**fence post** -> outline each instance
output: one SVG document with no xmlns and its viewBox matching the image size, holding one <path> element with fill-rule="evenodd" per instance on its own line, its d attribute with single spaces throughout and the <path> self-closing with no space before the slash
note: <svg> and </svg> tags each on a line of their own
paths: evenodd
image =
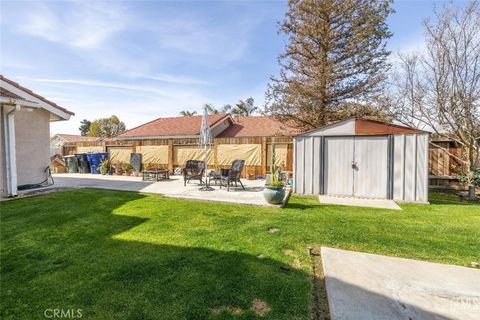
<svg viewBox="0 0 480 320">
<path fill-rule="evenodd" d="M 172 172 L 173 173 L 174 166 L 173 159 L 174 161 L 173 143 L 173 142 L 170 138 L 168 141 L 168 171 Z"/>
<path fill-rule="evenodd" d="M 262 151 L 261 164 L 261 168 L 262 176 L 264 177 L 266 176 L 267 166 L 267 137 L 262 137 Z"/>
</svg>

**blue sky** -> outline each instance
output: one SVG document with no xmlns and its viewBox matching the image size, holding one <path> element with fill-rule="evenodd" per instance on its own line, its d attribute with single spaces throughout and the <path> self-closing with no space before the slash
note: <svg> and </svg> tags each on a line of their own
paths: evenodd
<svg viewBox="0 0 480 320">
<path fill-rule="evenodd" d="M 284 16 L 286 1 L 180 1 L 90 2 L 86 1 L 72 2 L 60 1 L 11 2 L 1 1 L 1 73 L 53 101 L 75 112 L 76 116 L 69 121 L 52 123 L 51 133 L 78 133 L 79 122 L 84 118 L 91 119 L 117 114 L 130 128 L 158 117 L 177 115 L 182 110 L 199 110 L 205 102 L 220 106 L 253 96 L 258 105 L 263 105 L 265 90 L 270 76 L 278 73 L 277 55 L 284 49 L 285 38 L 277 33 L 277 23 Z M 391 51 L 423 50 L 423 34 L 422 21 L 433 14 L 433 1 L 397 1 L 394 5 L 396 12 L 389 18 L 388 25 L 394 34 L 388 44 Z"/>
</svg>

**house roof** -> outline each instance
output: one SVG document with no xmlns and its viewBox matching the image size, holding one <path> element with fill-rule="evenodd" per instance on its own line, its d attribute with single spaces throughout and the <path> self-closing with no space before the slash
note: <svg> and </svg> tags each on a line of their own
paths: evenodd
<svg viewBox="0 0 480 320">
<path fill-rule="evenodd" d="M 56 137 L 58 137 L 62 139 L 66 142 L 92 142 L 97 141 L 101 138 L 97 137 L 83 136 L 79 135 L 67 134 L 57 134 L 51 138 L 53 139 Z"/>
<path fill-rule="evenodd" d="M 201 120 L 202 116 L 199 115 L 195 116 L 185 116 L 173 117 L 159 118 L 124 132 L 115 138 L 129 138 L 152 137 L 166 137 L 189 136 L 196 136 L 200 134 Z M 231 119 L 231 115 L 223 113 L 225 114 L 215 114 L 207 116 L 211 128 L 225 120 Z"/>
<path fill-rule="evenodd" d="M 284 125 L 273 117 L 265 116 L 239 116 L 234 118 L 234 123 L 217 136 L 219 138 L 248 137 L 282 136 L 291 136 L 299 133 L 298 129 L 291 128 Z"/>
<path fill-rule="evenodd" d="M 43 107 L 52 113 L 63 119 L 68 119 L 72 115 L 74 115 L 74 113 L 41 96 L 13 81 L 7 78 L 0 74 L 1 95 L 7 97 L 14 99 L 18 99 L 32 102 L 39 103 L 39 107 Z"/>
</svg>

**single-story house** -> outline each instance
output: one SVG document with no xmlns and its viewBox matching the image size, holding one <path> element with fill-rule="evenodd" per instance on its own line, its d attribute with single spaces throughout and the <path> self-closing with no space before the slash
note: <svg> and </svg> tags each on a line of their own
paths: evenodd
<svg viewBox="0 0 480 320">
<path fill-rule="evenodd" d="M 302 194 L 346 196 L 352 197 L 390 199 L 409 202 L 428 202 L 429 133 L 418 129 L 370 120 L 358 119 L 348 119 L 317 129 L 303 133 L 294 137 L 294 192 Z"/>
<path fill-rule="evenodd" d="M 223 113 L 209 115 L 209 122 L 214 140 L 214 144 L 209 159 L 209 165 L 216 168 L 228 168 L 234 159 L 242 159 L 246 160 L 244 175 L 250 177 L 266 174 L 269 170 L 272 145 L 276 145 L 277 163 L 288 171 L 292 171 L 293 140 L 292 136 L 298 132 L 293 129 L 284 127 L 280 122 L 271 117 L 261 116 L 234 116 Z M 201 123 L 201 116 L 181 116 L 160 118 L 126 131 L 114 138 L 102 141 L 71 143 L 64 146 L 76 146 L 76 153 L 89 152 L 109 152 L 111 162 L 129 162 L 131 153 L 140 153 L 142 157 L 142 163 L 167 168 L 172 171 L 176 168 L 183 166 L 186 160 L 191 159 L 203 160 L 203 151 L 198 148 L 198 141 Z"/>
<path fill-rule="evenodd" d="M 1 151 L 0 162 L 0 196 L 16 196 L 18 185 L 37 184 L 46 180 L 46 169 L 50 163 L 50 122 L 68 120 L 74 113 L 39 95 L 11 80 L 0 75 L 0 119 L 2 130 L 0 130 L 0 147 Z"/>
<path fill-rule="evenodd" d="M 70 134 L 56 134 L 50 138 L 50 155 L 52 156 L 57 154 L 64 155 L 69 155 L 69 146 L 65 147 L 65 143 L 90 142 L 94 142 L 99 140 L 99 137 L 94 137 L 78 135 Z M 66 148 L 67 150 L 63 149 Z"/>
</svg>

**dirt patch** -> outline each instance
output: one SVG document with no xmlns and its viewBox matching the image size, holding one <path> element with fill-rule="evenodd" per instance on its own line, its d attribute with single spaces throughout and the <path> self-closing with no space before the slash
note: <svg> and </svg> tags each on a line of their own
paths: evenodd
<svg viewBox="0 0 480 320">
<path fill-rule="evenodd" d="M 226 312 L 235 315 L 239 315 L 243 313 L 243 309 L 239 308 L 240 307 L 226 306 L 219 306 L 221 307 L 216 307 L 212 309 L 212 314 L 215 315 L 219 315 L 224 312 Z"/>
<path fill-rule="evenodd" d="M 302 265 L 300 260 L 297 255 L 295 255 L 293 250 L 291 249 L 284 249 L 283 251 L 285 255 L 289 256 L 294 258 L 292 262 L 290 263 L 291 267 L 295 268 L 296 269 L 301 269 Z"/>
<path fill-rule="evenodd" d="M 275 227 L 270 227 L 266 230 L 270 233 L 275 233 L 280 231 L 280 229 Z"/>
<path fill-rule="evenodd" d="M 312 320 L 329 320 L 330 318 L 329 310 L 325 280 L 320 252 L 320 249 L 317 250 L 310 250 L 311 263 L 312 267 L 312 287 L 311 296 L 310 311 Z"/>
<path fill-rule="evenodd" d="M 301 269 L 302 265 L 299 258 L 297 257 L 295 257 L 291 264 L 292 267 L 296 269 Z"/>
<path fill-rule="evenodd" d="M 263 316 L 270 312 L 271 311 L 271 307 L 264 301 L 260 299 L 256 298 L 252 300 L 252 305 L 251 309 L 255 312 L 256 315 Z"/>
</svg>

